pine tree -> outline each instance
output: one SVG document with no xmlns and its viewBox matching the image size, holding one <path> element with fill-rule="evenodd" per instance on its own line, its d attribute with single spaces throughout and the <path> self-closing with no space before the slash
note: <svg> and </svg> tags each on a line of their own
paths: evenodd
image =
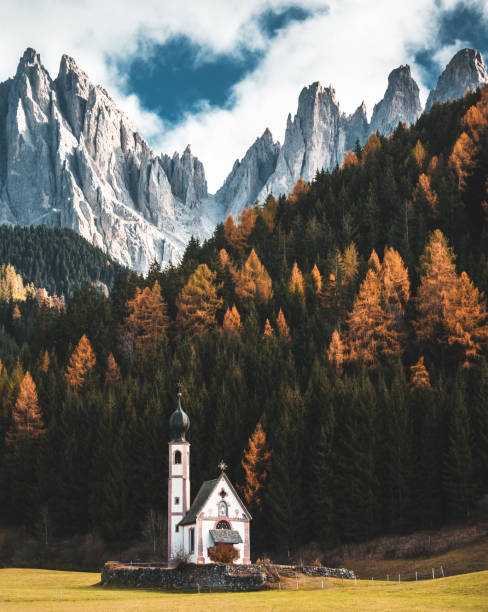
<svg viewBox="0 0 488 612">
<path fill-rule="evenodd" d="M 77 391 L 81 390 L 85 383 L 90 373 L 96 365 L 96 358 L 90 343 L 86 335 L 83 334 L 77 346 L 71 356 L 67 367 L 65 376 L 70 386 Z"/>
<path fill-rule="evenodd" d="M 107 367 L 105 377 L 105 383 L 107 386 L 120 384 L 121 378 L 120 369 L 112 353 L 110 353 L 107 359 Z"/>
<path fill-rule="evenodd" d="M 194 336 L 214 326 L 216 321 L 216 312 L 222 305 L 222 299 L 218 297 L 218 291 L 221 287 L 215 284 L 216 273 L 211 271 L 206 264 L 201 264 L 190 277 L 187 283 L 178 296 L 176 303 L 178 309 L 176 322 L 180 332 Z"/>
<path fill-rule="evenodd" d="M 259 422 L 248 442 L 248 448 L 244 450 L 241 464 L 244 471 L 245 479 L 244 483 L 241 489 L 246 502 L 250 507 L 261 508 L 262 504 L 262 491 L 266 484 L 268 478 L 271 453 L 268 448 L 266 436 L 261 424 Z"/>
<path fill-rule="evenodd" d="M 281 308 L 280 309 L 277 318 L 276 322 L 276 326 L 279 337 L 286 341 L 290 341 L 290 331 L 288 326 L 283 312 Z"/>
<path fill-rule="evenodd" d="M 223 329 L 227 332 L 235 335 L 239 335 L 242 329 L 242 325 L 239 313 L 234 304 L 231 309 L 228 308 L 224 316 L 223 325 Z"/>
<path fill-rule="evenodd" d="M 36 386 L 31 376 L 29 371 L 27 371 L 20 386 L 20 391 L 12 412 L 12 423 L 6 437 L 7 443 L 15 447 L 24 440 L 33 440 L 42 437 L 45 433 L 45 429 L 42 414 L 39 406 Z"/>
</svg>

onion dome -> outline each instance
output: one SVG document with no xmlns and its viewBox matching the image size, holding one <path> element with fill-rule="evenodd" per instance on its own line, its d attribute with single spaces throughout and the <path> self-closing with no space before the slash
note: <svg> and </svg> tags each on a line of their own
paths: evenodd
<svg viewBox="0 0 488 612">
<path fill-rule="evenodd" d="M 190 425 L 190 421 L 188 415 L 182 410 L 181 403 L 181 390 L 178 394 L 178 401 L 176 410 L 172 414 L 169 420 L 170 427 L 172 436 L 172 442 L 186 442 L 185 434 L 188 430 Z"/>
</svg>

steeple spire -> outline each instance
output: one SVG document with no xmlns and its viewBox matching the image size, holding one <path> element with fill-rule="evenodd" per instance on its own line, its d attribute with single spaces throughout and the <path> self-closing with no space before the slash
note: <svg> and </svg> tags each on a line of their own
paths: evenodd
<svg viewBox="0 0 488 612">
<path fill-rule="evenodd" d="M 177 408 L 172 414 L 169 420 L 169 423 L 172 435 L 172 442 L 186 442 L 185 435 L 189 428 L 190 422 L 188 415 L 183 410 L 181 405 L 182 383 L 178 382 L 177 404 Z"/>
</svg>

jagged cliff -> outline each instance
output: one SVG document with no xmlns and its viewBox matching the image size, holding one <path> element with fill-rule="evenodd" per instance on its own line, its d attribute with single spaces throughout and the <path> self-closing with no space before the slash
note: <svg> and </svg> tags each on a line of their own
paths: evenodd
<svg viewBox="0 0 488 612">
<path fill-rule="evenodd" d="M 156 156 L 102 87 L 93 85 L 71 57 L 63 56 L 57 78 L 52 80 L 35 50 L 28 49 L 21 58 L 15 77 L 0 85 L 0 221 L 25 225 L 42 223 L 70 227 L 123 263 L 144 272 L 154 257 L 164 263 L 178 259 L 192 233 L 199 236 L 204 234 L 198 215 L 193 211 L 208 194 L 203 167 L 187 148 L 181 158 L 176 154 L 172 159 Z"/>
<path fill-rule="evenodd" d="M 436 87 L 430 93 L 428 97 L 425 109 L 427 112 L 436 101 L 443 102 L 457 98 L 463 97 L 467 89 L 474 90 L 487 84 L 488 82 L 488 74 L 482 57 L 480 53 L 474 49 L 466 48 L 457 52 L 448 64 L 438 79 Z"/>
</svg>

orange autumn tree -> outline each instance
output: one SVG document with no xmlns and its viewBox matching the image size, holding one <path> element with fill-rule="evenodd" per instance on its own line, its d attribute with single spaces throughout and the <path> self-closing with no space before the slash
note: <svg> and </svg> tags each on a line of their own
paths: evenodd
<svg viewBox="0 0 488 612">
<path fill-rule="evenodd" d="M 274 334 L 273 329 L 268 318 L 267 318 L 265 323 L 265 327 L 263 333 L 263 337 L 265 338 L 269 338 L 273 336 Z"/>
<path fill-rule="evenodd" d="M 407 269 L 400 254 L 393 248 L 387 246 L 384 256 L 380 272 L 380 278 L 383 286 L 384 294 L 384 300 L 386 308 L 398 318 L 404 315 L 407 304 L 410 298 L 410 283 Z"/>
<path fill-rule="evenodd" d="M 169 322 L 166 303 L 162 297 L 159 283 L 156 280 L 152 288 L 146 287 L 142 290 L 137 288 L 133 299 L 127 301 L 127 316 L 124 323 L 124 326 L 135 345 L 139 349 L 149 347 L 154 351 L 167 329 Z"/>
<path fill-rule="evenodd" d="M 328 358 L 330 362 L 334 365 L 337 373 L 340 374 L 342 373 L 343 366 L 345 358 L 345 353 L 344 346 L 339 333 L 337 330 L 334 330 L 329 347 L 327 353 Z"/>
<path fill-rule="evenodd" d="M 305 292 L 304 287 L 303 276 L 298 265 L 295 260 L 292 270 L 289 285 L 289 289 L 291 294 L 297 298 L 299 302 L 303 305 L 305 301 Z"/>
<path fill-rule="evenodd" d="M 114 385 L 118 384 L 121 380 L 120 369 L 112 353 L 110 353 L 107 359 L 107 367 L 105 377 L 105 383 L 107 386 Z"/>
<path fill-rule="evenodd" d="M 413 194 L 413 198 L 414 202 L 421 204 L 425 203 L 432 217 L 438 217 L 438 204 L 439 202 L 438 195 L 432 187 L 430 178 L 426 173 L 420 174 L 418 182 Z"/>
<path fill-rule="evenodd" d="M 280 309 L 277 318 L 276 322 L 276 326 L 279 337 L 286 341 L 290 341 L 290 331 L 288 326 L 283 312 L 281 308 Z"/>
<path fill-rule="evenodd" d="M 375 249 L 373 249 L 369 258 L 368 263 L 368 267 L 374 270 L 375 273 L 379 274 L 381 269 L 381 263 L 378 255 Z"/>
<path fill-rule="evenodd" d="M 267 303 L 273 298 L 272 282 L 270 277 L 253 248 L 249 256 L 241 270 L 236 274 L 235 279 L 236 284 L 235 289 L 236 295 L 247 308 L 256 296 L 261 301 Z"/>
<path fill-rule="evenodd" d="M 227 240 L 232 246 L 234 248 L 243 251 L 248 248 L 250 235 L 257 219 L 257 210 L 253 207 L 243 210 L 238 219 L 238 225 L 235 224 L 233 216 L 230 214 L 224 222 L 224 233 Z"/>
<path fill-rule="evenodd" d="M 316 264 L 314 264 L 314 266 L 312 270 L 312 278 L 314 293 L 317 295 L 321 295 L 322 289 L 322 277 L 318 268 Z"/>
<path fill-rule="evenodd" d="M 269 474 L 269 466 L 271 454 L 267 445 L 266 436 L 261 424 L 259 422 L 248 441 L 248 448 L 244 450 L 243 457 L 241 464 L 244 472 L 245 480 L 241 490 L 244 498 L 247 504 L 261 509 L 262 501 L 262 492 Z"/>
<path fill-rule="evenodd" d="M 45 434 L 45 428 L 41 411 L 39 407 L 38 398 L 35 382 L 33 380 L 29 371 L 27 371 L 23 378 L 20 387 L 20 391 L 12 411 L 12 421 L 6 437 L 7 444 L 15 446 L 21 441 L 38 439 Z"/>
<path fill-rule="evenodd" d="M 475 363 L 479 361 L 488 343 L 488 316 L 486 302 L 483 295 L 474 285 L 467 274 L 462 272 L 455 286 L 445 299 L 443 312 L 448 344 L 459 346 L 462 352 L 462 368 L 470 368 Z"/>
<path fill-rule="evenodd" d="M 343 162 L 342 167 L 343 170 L 349 167 L 353 166 L 358 165 L 358 159 L 356 153 L 350 150 L 345 153 Z"/>
<path fill-rule="evenodd" d="M 447 297 L 455 290 L 457 279 L 454 261 L 455 257 L 453 251 L 448 245 L 447 240 L 440 230 L 435 230 L 429 239 L 420 260 L 421 268 L 421 278 L 416 300 L 418 315 L 414 325 L 419 341 L 429 340 L 441 335 L 444 319 L 444 308 Z"/>
<path fill-rule="evenodd" d="M 187 283 L 180 292 L 176 301 L 177 311 L 176 323 L 180 332 L 189 334 L 191 336 L 197 335 L 206 329 L 214 327 L 216 322 L 216 313 L 221 308 L 223 301 L 217 294 L 221 286 L 216 284 L 216 272 L 211 271 L 206 264 L 200 264 L 190 277 Z"/>
<path fill-rule="evenodd" d="M 295 203 L 301 195 L 308 193 L 310 190 L 310 186 L 303 178 L 299 178 L 293 188 L 292 191 L 288 197 L 288 201 L 291 203 Z"/>
<path fill-rule="evenodd" d="M 410 366 L 411 381 L 410 382 L 410 390 L 413 391 L 420 388 L 431 388 L 430 377 L 428 372 L 424 364 L 424 358 L 425 357 L 421 356 L 418 361 L 415 365 Z"/>
<path fill-rule="evenodd" d="M 78 391 L 83 387 L 90 373 L 96 364 L 96 358 L 90 343 L 86 335 L 83 334 L 77 346 L 71 356 L 67 367 L 65 376 L 70 386 L 74 389 Z"/>
<path fill-rule="evenodd" d="M 224 331 L 235 335 L 239 335 L 241 331 L 242 327 L 241 319 L 238 310 L 234 304 L 231 309 L 228 308 L 224 316 L 223 324 L 222 326 Z"/>
<path fill-rule="evenodd" d="M 381 282 L 374 270 L 369 269 L 354 302 L 353 308 L 347 319 L 348 327 L 347 347 L 349 359 L 353 361 L 361 360 L 370 367 L 377 367 L 380 358 L 398 354 L 401 350 L 398 331 L 396 330 L 394 317 L 383 308 Z"/>
<path fill-rule="evenodd" d="M 420 140 L 417 140 L 417 142 L 412 151 L 412 156 L 415 161 L 416 165 L 420 168 L 422 167 L 425 161 L 426 157 L 426 152 Z"/>
</svg>

